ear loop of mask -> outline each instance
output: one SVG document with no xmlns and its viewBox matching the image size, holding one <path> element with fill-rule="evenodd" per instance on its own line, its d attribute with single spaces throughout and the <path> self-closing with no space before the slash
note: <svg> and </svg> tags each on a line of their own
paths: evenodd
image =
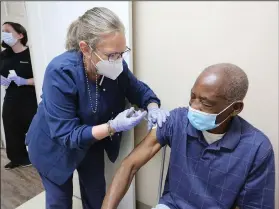
<svg viewBox="0 0 279 209">
<path fill-rule="evenodd" d="M 103 60 L 95 51 L 94 54 L 101 60 L 99 61 L 103 61 Z"/>
<path fill-rule="evenodd" d="M 91 63 L 91 65 L 92 63 L 95 68 L 96 72 L 94 72 L 98 74 L 98 70 L 96 65 L 92 60 L 93 48 L 92 50 L 91 46 L 88 45 L 88 46 L 91 50 L 91 54 L 90 52 L 91 55 L 89 59 Z M 96 54 L 95 51 L 94 53 Z M 98 58 L 99 58 L 99 57 L 98 56 Z"/>
<path fill-rule="evenodd" d="M 219 124 L 216 124 L 216 121 L 215 122 L 216 125 L 220 126 L 220 125 L 226 121 L 229 117 L 234 116 L 235 116 L 234 110 L 232 113 L 231 113 L 221 122 Z M 217 115 L 216 119 L 220 114 L 222 114 L 224 112 L 230 107 L 234 104 L 238 102 L 243 102 L 239 100 L 240 101 L 236 101 L 231 104 L 218 114 Z"/>
<path fill-rule="evenodd" d="M 94 66 L 96 69 L 96 66 L 94 62 L 92 60 L 92 56 L 94 51 L 93 50 L 91 47 L 91 46 L 88 45 L 88 46 L 90 49 L 91 50 L 89 59 L 90 59 L 91 62 Z"/>
<path fill-rule="evenodd" d="M 98 74 L 98 69 L 94 62 L 92 60 L 92 56 L 93 48 L 92 50 L 91 46 L 88 45 L 91 50 L 91 53 L 90 62 L 94 65 L 95 69 L 95 73 Z M 99 84 L 100 85 L 102 85 L 103 81 L 105 76 L 103 75 L 101 80 Z M 99 56 L 95 51 L 94 53 L 100 60 L 104 60 L 103 59 L 99 57 Z"/>
</svg>

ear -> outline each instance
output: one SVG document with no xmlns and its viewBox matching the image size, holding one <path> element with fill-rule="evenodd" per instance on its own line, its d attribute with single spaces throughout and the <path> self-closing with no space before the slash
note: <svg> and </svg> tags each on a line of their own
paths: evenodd
<svg viewBox="0 0 279 209">
<path fill-rule="evenodd" d="M 20 35 L 19 33 L 17 39 L 19 39 L 19 40 L 23 38 L 24 36 L 24 35 L 20 33 Z"/>
<path fill-rule="evenodd" d="M 244 103 L 242 101 L 238 101 L 240 102 L 235 102 L 237 103 L 233 104 L 233 109 L 232 116 L 235 116 L 241 113 L 244 107 Z"/>
<path fill-rule="evenodd" d="M 89 46 L 88 46 L 86 42 L 82 41 L 80 41 L 79 44 L 80 49 L 84 56 L 85 57 L 91 57 L 91 50 Z"/>
</svg>

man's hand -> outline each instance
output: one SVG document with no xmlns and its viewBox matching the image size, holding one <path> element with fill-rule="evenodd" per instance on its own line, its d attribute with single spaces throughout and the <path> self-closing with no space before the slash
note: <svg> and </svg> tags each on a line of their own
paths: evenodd
<svg viewBox="0 0 279 209">
<path fill-rule="evenodd" d="M 122 199 L 126 193 L 137 171 L 153 157 L 161 148 L 161 146 L 157 140 L 156 135 L 156 129 L 152 129 L 148 135 L 129 155 L 129 156 L 125 158 L 120 167 L 117 171 L 114 177 L 111 185 L 105 197 L 102 207 L 102 209 L 116 209 Z"/>
</svg>

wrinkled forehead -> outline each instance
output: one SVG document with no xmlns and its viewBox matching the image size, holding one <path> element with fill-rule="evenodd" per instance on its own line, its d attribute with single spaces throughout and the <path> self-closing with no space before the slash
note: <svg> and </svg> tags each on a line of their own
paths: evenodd
<svg viewBox="0 0 279 209">
<path fill-rule="evenodd" d="M 225 93 L 226 83 L 226 79 L 224 75 L 225 74 L 220 73 L 210 72 L 202 72 L 196 80 L 195 82 L 192 90 L 196 92 L 194 93 L 201 96 L 201 97 L 205 97 L 211 99 L 225 99 L 226 97 Z"/>
</svg>

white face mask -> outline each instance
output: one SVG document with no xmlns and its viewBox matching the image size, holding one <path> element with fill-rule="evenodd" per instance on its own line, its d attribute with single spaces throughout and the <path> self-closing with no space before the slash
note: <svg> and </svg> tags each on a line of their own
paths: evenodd
<svg viewBox="0 0 279 209">
<path fill-rule="evenodd" d="M 2 38 L 5 43 L 11 47 L 13 47 L 16 43 L 18 41 L 17 39 L 13 37 L 12 33 L 2 32 Z"/>
<path fill-rule="evenodd" d="M 121 58 L 116 60 L 112 62 L 108 61 L 109 60 L 104 60 L 98 56 L 98 54 L 94 52 L 96 55 L 100 60 L 95 66 L 97 70 L 97 73 L 113 80 L 114 80 L 122 73 L 123 69 L 123 62 L 122 64 L 123 59 Z"/>
</svg>

